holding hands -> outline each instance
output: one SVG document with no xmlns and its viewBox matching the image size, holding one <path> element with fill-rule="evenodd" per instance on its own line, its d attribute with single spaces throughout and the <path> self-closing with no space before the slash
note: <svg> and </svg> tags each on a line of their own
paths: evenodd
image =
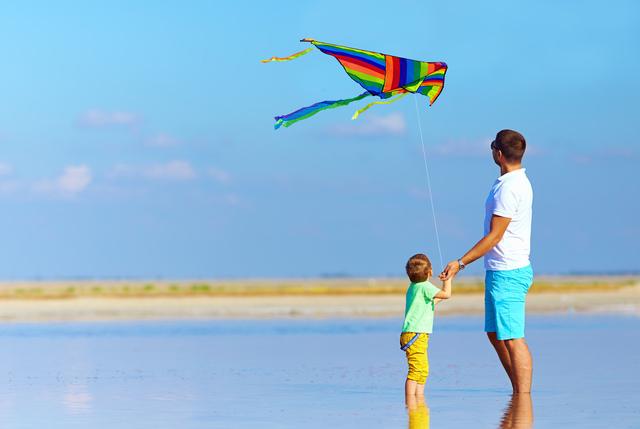
<svg viewBox="0 0 640 429">
<path fill-rule="evenodd" d="M 464 265 L 460 263 L 460 260 L 456 260 L 448 263 L 447 265 L 439 276 L 440 280 L 445 281 L 450 279 L 454 277 L 460 270 L 464 268 Z"/>
</svg>

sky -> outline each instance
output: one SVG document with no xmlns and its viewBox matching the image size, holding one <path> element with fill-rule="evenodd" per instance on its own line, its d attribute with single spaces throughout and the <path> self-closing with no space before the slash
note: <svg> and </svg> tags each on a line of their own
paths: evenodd
<svg viewBox="0 0 640 429">
<path fill-rule="evenodd" d="M 401 276 L 408 256 L 423 251 L 440 267 L 417 124 L 423 129 L 435 211 L 444 262 L 458 258 L 482 236 L 485 196 L 499 173 L 491 158 L 489 143 L 501 128 L 521 131 L 529 143 L 524 163 L 534 188 L 534 213 L 531 260 L 539 274 L 640 272 L 638 257 L 640 199 L 638 121 L 640 114 L 640 3 L 633 1 L 575 1 L 403 2 L 402 10 L 385 13 L 387 2 L 288 1 L 272 2 L 149 1 L 115 2 L 17 2 L 0 6 L 0 47 L 3 63 L 0 85 L 0 280 L 82 278 L 288 278 L 326 276 Z M 298 41 L 304 37 L 426 61 L 444 61 L 449 65 L 444 92 L 431 108 L 424 97 L 408 97 L 390 106 L 375 106 L 354 122 L 349 119 L 360 104 L 327 111 L 284 130 L 273 131 L 273 117 L 319 101 L 352 97 L 362 91 L 332 58 L 317 51 L 291 62 L 261 64 L 259 59 L 287 55 L 307 47 Z M 482 274 L 482 262 L 476 262 L 464 274 Z"/>
</svg>

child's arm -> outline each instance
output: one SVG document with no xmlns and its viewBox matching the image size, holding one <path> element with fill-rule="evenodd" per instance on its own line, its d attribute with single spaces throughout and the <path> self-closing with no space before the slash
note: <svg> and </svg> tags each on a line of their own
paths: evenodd
<svg viewBox="0 0 640 429">
<path fill-rule="evenodd" d="M 434 304 L 441 300 L 447 299 L 451 297 L 451 291 L 452 279 L 450 278 L 444 281 L 443 282 L 443 286 L 440 292 L 437 293 L 434 297 Z"/>
</svg>

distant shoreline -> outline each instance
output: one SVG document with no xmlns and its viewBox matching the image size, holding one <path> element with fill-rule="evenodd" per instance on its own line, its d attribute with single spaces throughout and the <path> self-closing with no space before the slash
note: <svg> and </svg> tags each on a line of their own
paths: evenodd
<svg viewBox="0 0 640 429">
<path fill-rule="evenodd" d="M 22 282 L 0 283 L 0 322 L 156 320 L 311 318 L 402 317 L 406 284 L 405 279 L 320 279 L 316 280 L 253 280 L 226 282 L 185 281 L 180 282 L 106 281 L 45 282 Z M 573 277 L 542 277 L 536 280 L 527 301 L 528 314 L 563 313 L 592 313 L 640 315 L 640 277 Z M 464 279 L 454 283 L 453 298 L 438 305 L 437 311 L 444 315 L 474 315 L 483 313 L 483 286 L 479 279 Z"/>
<path fill-rule="evenodd" d="M 265 280 L 255 279 L 222 281 L 218 280 L 183 280 L 179 281 L 127 280 L 26 281 L 0 282 L 0 301 L 93 298 L 148 298 L 250 296 L 327 295 L 365 295 L 404 294 L 408 281 L 403 278 L 346 278 L 344 279 L 299 279 Z M 562 293 L 567 292 L 611 291 L 635 285 L 640 285 L 640 276 L 538 276 L 535 281 L 530 293 L 534 294 L 546 292 Z M 476 277 L 464 277 L 455 280 L 454 285 L 456 294 L 473 294 L 483 292 L 483 279 Z"/>
</svg>

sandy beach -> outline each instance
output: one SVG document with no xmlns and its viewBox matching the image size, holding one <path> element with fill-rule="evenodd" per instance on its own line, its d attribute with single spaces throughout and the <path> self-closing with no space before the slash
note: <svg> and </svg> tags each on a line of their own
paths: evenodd
<svg viewBox="0 0 640 429">
<path fill-rule="evenodd" d="M 400 317 L 404 307 L 404 280 L 373 280 L 262 281 L 193 283 L 101 282 L 0 284 L 0 321 L 11 322 L 141 320 L 190 320 L 240 318 L 247 319 L 280 318 Z M 571 313 L 591 313 L 640 315 L 640 282 L 634 278 L 593 279 L 577 278 L 544 279 L 532 287 L 527 303 L 528 314 Z M 474 315 L 483 313 L 483 297 L 481 283 L 474 279 L 461 282 L 454 290 L 454 299 L 440 303 L 438 307 L 439 314 Z"/>
</svg>

